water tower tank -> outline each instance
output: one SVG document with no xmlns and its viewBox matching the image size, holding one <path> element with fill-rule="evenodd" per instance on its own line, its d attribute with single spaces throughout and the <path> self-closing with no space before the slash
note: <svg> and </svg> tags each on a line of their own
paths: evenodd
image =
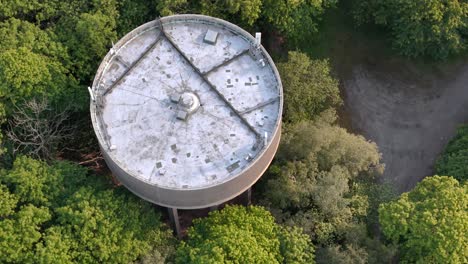
<svg viewBox="0 0 468 264">
<path fill-rule="evenodd" d="M 133 30 L 116 43 L 101 63 L 91 88 L 91 115 L 94 128 L 105 160 L 115 176 L 131 191 L 146 200 L 167 207 L 186 209 L 203 208 L 216 205 L 231 199 L 248 189 L 261 177 L 273 158 L 278 146 L 281 132 L 282 87 L 279 75 L 272 60 L 260 43 L 260 33 L 256 38 L 237 26 L 223 20 L 199 15 L 175 15 L 149 22 Z"/>
</svg>

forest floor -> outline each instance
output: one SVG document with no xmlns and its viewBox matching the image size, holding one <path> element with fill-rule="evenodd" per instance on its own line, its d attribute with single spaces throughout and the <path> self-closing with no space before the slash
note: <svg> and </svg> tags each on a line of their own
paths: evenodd
<svg viewBox="0 0 468 264">
<path fill-rule="evenodd" d="M 352 131 L 363 135 L 377 144 L 386 167 L 383 179 L 392 183 L 399 193 L 411 190 L 424 177 L 433 175 L 435 162 L 447 143 L 455 134 L 456 126 L 468 121 L 468 58 L 451 59 L 447 62 L 435 62 L 420 60 L 410 60 L 400 57 L 391 49 L 386 37 L 374 29 L 361 30 L 353 28 L 351 18 L 340 9 L 335 9 L 327 14 L 323 24 L 327 26 L 321 32 L 319 39 L 315 40 L 315 44 L 300 48 L 315 58 L 329 58 L 336 76 L 340 81 L 341 91 L 344 103 L 340 113 L 341 124 Z"/>
</svg>

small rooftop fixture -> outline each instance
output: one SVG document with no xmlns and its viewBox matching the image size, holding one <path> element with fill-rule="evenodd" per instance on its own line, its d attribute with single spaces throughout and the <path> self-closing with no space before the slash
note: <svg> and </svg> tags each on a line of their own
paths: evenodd
<svg viewBox="0 0 468 264">
<path fill-rule="evenodd" d="M 218 37 L 218 33 L 210 29 L 208 29 L 206 34 L 204 38 L 204 42 L 208 43 L 209 44 L 215 45 Z"/>
</svg>

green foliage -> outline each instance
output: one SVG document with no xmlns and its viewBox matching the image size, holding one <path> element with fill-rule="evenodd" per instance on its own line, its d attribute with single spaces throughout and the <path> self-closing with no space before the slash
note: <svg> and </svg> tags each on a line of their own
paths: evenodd
<svg viewBox="0 0 468 264">
<path fill-rule="evenodd" d="M 262 8 L 262 0 L 241 0 L 237 1 L 231 0 L 202 0 L 198 1 L 182 0 L 163 0 L 158 3 L 157 8 L 161 15 L 165 16 L 180 13 L 198 13 L 223 19 L 227 20 L 245 27 L 249 27 L 253 25 L 260 16 Z"/>
<path fill-rule="evenodd" d="M 342 103 L 338 85 L 338 81 L 331 76 L 329 62 L 325 60 L 311 60 L 306 54 L 298 52 L 289 52 L 288 57 L 288 61 L 277 65 L 282 79 L 284 94 L 284 120 L 290 122 L 297 122 L 303 120 L 311 119 L 327 109 L 337 107 Z"/>
<path fill-rule="evenodd" d="M 158 1 L 136 0 L 123 0 L 118 2 L 118 7 L 119 17 L 117 21 L 117 31 L 119 36 L 123 36 L 127 33 L 139 26 L 149 21 L 156 19 L 159 15 L 157 11 L 157 5 L 165 1 Z"/>
<path fill-rule="evenodd" d="M 187 0 L 160 0 L 162 1 L 158 1 L 157 8 L 157 9 L 162 16 L 168 16 L 181 13 L 187 13 L 189 9 L 191 10 L 191 13 L 197 13 L 198 9 L 197 8 L 189 8 L 189 4 L 193 5 L 195 3 L 192 3 Z"/>
<path fill-rule="evenodd" d="M 20 98 L 27 98 L 34 95 L 43 94 L 50 89 L 54 94 L 55 90 L 52 84 L 52 73 L 48 69 L 48 61 L 46 57 L 36 54 L 25 48 L 18 48 L 20 49 L 10 50 L 0 53 L 0 98 L 6 102 L 14 103 Z"/>
<path fill-rule="evenodd" d="M 61 171 L 50 167 L 42 162 L 30 159 L 26 157 L 19 157 L 15 160 L 13 169 L 3 175 L 3 180 L 11 186 L 12 193 L 16 195 L 22 203 L 31 203 L 35 205 L 42 206 L 47 205 L 48 207 L 51 203 L 55 202 L 59 195 L 65 179 Z"/>
<path fill-rule="evenodd" d="M 459 128 L 455 137 L 449 142 L 440 158 L 438 160 L 435 167 L 437 174 L 442 175 L 448 175 L 452 176 L 461 182 L 468 180 L 468 125 L 464 125 Z"/>
<path fill-rule="evenodd" d="M 392 35 L 392 41 L 395 48 L 404 55 L 412 57 L 421 56 L 428 56 L 437 59 L 443 59 L 452 54 L 458 53 L 467 48 L 466 47 L 468 28 L 468 2 L 456 0 L 380 0 L 376 1 L 372 0 L 356 0 L 355 16 L 359 24 L 361 24 L 369 21 L 388 28 Z"/>
<path fill-rule="evenodd" d="M 232 206 L 228 206 L 222 210 L 210 213 L 210 216 L 204 219 L 198 219 L 194 221 L 194 225 L 189 229 L 189 239 L 181 244 L 177 251 L 176 263 L 283 263 L 283 260 L 288 260 L 292 263 L 305 263 L 301 260 L 313 261 L 313 250 L 309 240 L 301 234 L 300 229 L 293 229 L 290 233 L 274 223 L 274 219 L 269 212 L 260 207 L 252 206 L 248 207 Z M 291 254 L 281 255 L 285 250 L 293 250 L 299 254 L 293 256 Z"/>
<path fill-rule="evenodd" d="M 284 258 L 283 263 L 294 264 L 305 263 L 309 263 L 311 264 L 315 262 L 314 257 L 314 249 L 312 246 L 310 238 L 308 235 L 303 233 L 301 228 L 295 227 L 284 227 L 279 233 L 280 246 L 280 250 L 281 254 Z"/>
<path fill-rule="evenodd" d="M 42 1 L 40 0 L 31 0 L 27 1 L 21 0 L 8 0 L 2 2 L 0 6 L 0 20 L 13 17 L 18 18 L 22 20 L 31 20 L 31 22 L 41 22 L 45 20 L 49 19 L 56 13 L 56 8 L 57 0 Z"/>
<path fill-rule="evenodd" d="M 27 204 L 16 208 L 16 213 L 6 218 L 0 220 L 0 262 L 5 263 L 34 263 L 34 245 L 39 242 L 42 236 L 41 231 L 43 225 L 51 219 L 51 214 L 47 207 L 37 207 L 31 204 Z"/>
<path fill-rule="evenodd" d="M 76 80 L 70 75 L 66 66 L 69 62 L 68 53 L 64 46 L 58 42 L 54 33 L 49 30 L 42 30 L 37 26 L 28 22 L 18 20 L 13 18 L 1 23 L 0 24 L 0 69 L 0 103 L 8 109 L 11 109 L 12 105 L 20 101 L 28 100 L 33 97 L 48 97 L 50 101 L 56 103 L 62 98 L 73 96 L 77 87 Z"/>
<path fill-rule="evenodd" d="M 112 40 L 116 39 L 115 27 L 118 16 L 116 0 L 101 0 L 85 1 L 81 0 L 61 1 L 57 0 L 41 1 L 36 0 L 28 1 L 13 0 L 1 5 L 0 10 L 0 80 L 2 84 L 0 88 L 0 104 L 7 109 L 11 109 L 11 104 L 20 101 L 26 101 L 34 97 L 48 97 L 56 108 L 62 109 L 71 104 L 72 110 L 84 110 L 88 99 L 87 91 L 83 86 L 79 87 L 78 83 L 89 85 L 98 65 Z"/>
<path fill-rule="evenodd" d="M 452 177 L 442 176 L 433 176 L 425 179 L 416 186 L 412 191 L 402 194 L 398 200 L 382 205 L 379 210 L 379 218 L 383 233 L 392 241 L 399 243 L 402 255 L 403 263 L 468 263 L 468 252 L 466 251 L 468 227 L 468 184 L 461 184 Z"/>
<path fill-rule="evenodd" d="M 350 134 L 344 129 L 333 125 L 336 117 L 333 111 L 327 110 L 313 121 L 305 121 L 286 127 L 276 162 L 270 169 L 264 192 L 265 198 L 264 203 L 268 205 L 279 222 L 291 226 L 300 226 L 311 238 L 313 243 L 320 246 L 317 251 L 319 257 L 316 261 L 328 264 L 327 260 L 336 259 L 335 263 L 346 263 L 348 258 L 349 262 L 378 263 L 375 256 L 380 256 L 380 260 L 390 260 L 395 251 L 382 245 L 378 240 L 370 238 L 368 234 L 366 219 L 368 214 L 373 210 L 379 202 L 379 197 L 370 196 L 370 190 L 377 190 L 374 177 L 380 175 L 383 171 L 383 166 L 380 162 L 380 155 L 375 144 L 367 141 L 361 136 Z"/>
<path fill-rule="evenodd" d="M 318 24 L 320 21 L 323 14 L 327 8 L 334 7 L 339 0 L 264 0 L 262 14 L 266 21 L 286 36 L 291 46 L 295 46 L 302 41 L 309 39 L 318 32 Z"/>
<path fill-rule="evenodd" d="M 12 214 L 13 214 L 15 208 L 16 208 L 19 198 L 13 194 L 11 194 L 6 186 L 2 184 L 0 184 L 0 195 L 2 203 L 0 203 L 0 219 L 8 216 Z"/>
<path fill-rule="evenodd" d="M 0 171 L 0 192 L 2 203 L 0 210 L 0 263 L 128 263 L 147 253 L 152 252 L 170 243 L 170 234 L 162 228 L 159 217 L 150 205 L 120 189 L 112 189 L 99 178 L 87 174 L 87 170 L 67 162 L 57 162 L 51 165 L 25 157 L 18 157 L 10 170 Z M 165 252 L 161 252 L 161 259 L 166 257 Z"/>
<path fill-rule="evenodd" d="M 68 55 L 67 51 L 63 45 L 57 41 L 57 38 L 53 31 L 49 30 L 43 30 L 36 25 L 29 22 L 12 18 L 0 23 L 0 51 L 5 51 L 22 47 L 26 48 L 35 53 L 42 54 L 50 58 L 53 58 L 62 62 L 66 63 L 68 59 Z"/>
<path fill-rule="evenodd" d="M 240 23 L 241 26 L 252 26 L 256 20 L 260 17 L 260 13 L 262 8 L 262 0 L 242 0 L 238 1 L 230 0 L 201 0 L 200 3 L 201 6 L 200 11 L 203 14 L 207 15 L 221 18 L 229 20 L 235 22 Z"/>
<path fill-rule="evenodd" d="M 62 42 L 68 48 L 72 62 L 71 70 L 80 81 L 90 80 L 95 73 L 99 64 L 103 57 L 108 51 L 112 41 L 117 40 L 116 25 L 116 19 L 118 18 L 117 5 L 114 0 L 107 0 L 102 2 L 93 9 L 87 10 L 76 16 L 65 17 L 58 23 L 56 32 Z"/>
<path fill-rule="evenodd" d="M 351 200 L 347 199 L 343 200 L 344 196 L 352 190 L 351 181 L 357 181 L 359 176 L 373 177 L 376 172 L 381 172 L 380 157 L 376 145 L 367 141 L 361 136 L 349 134 L 345 129 L 332 125 L 322 117 L 314 122 L 308 121 L 301 122 L 291 127 L 283 137 L 282 145 L 278 157 L 286 161 L 279 174 L 268 181 L 268 190 L 265 195 L 272 204 L 282 209 L 293 208 L 309 208 L 314 205 L 324 213 L 330 216 L 345 213 Z"/>
</svg>

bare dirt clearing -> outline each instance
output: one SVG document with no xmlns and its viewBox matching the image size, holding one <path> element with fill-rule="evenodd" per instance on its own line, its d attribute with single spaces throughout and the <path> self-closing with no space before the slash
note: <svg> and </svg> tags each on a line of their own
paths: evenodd
<svg viewBox="0 0 468 264">
<path fill-rule="evenodd" d="M 369 139 L 377 143 L 383 156 L 383 160 L 386 165 L 384 179 L 392 181 L 400 192 L 408 191 L 414 187 L 416 183 L 426 176 L 433 174 L 433 166 L 437 158 L 450 138 L 454 136 L 456 127 L 463 122 L 468 121 L 468 63 L 463 63 L 450 67 L 449 73 L 435 69 L 428 69 L 420 70 L 408 65 L 394 65 L 390 62 L 385 61 L 377 63 L 356 63 L 352 68 L 350 75 L 341 78 L 343 92 L 345 96 L 345 110 L 349 113 L 351 126 L 356 132 L 360 132 Z"/>
</svg>

